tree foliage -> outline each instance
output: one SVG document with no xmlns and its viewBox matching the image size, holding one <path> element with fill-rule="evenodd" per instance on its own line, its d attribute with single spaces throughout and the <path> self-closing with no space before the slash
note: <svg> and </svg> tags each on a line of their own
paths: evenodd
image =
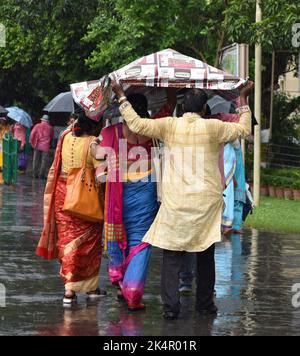
<svg viewBox="0 0 300 356">
<path fill-rule="evenodd" d="M 255 24 L 255 0 L 89 0 L 88 2 L 76 0 L 1 0 L 0 6 L 1 20 L 7 27 L 7 48 L 0 48 L 0 104 L 21 103 L 24 107 L 33 111 L 39 111 L 47 101 L 60 92 L 67 90 L 72 82 L 97 78 L 134 60 L 140 56 L 170 47 L 214 65 L 218 65 L 219 49 L 233 42 L 245 42 L 250 44 L 252 59 L 254 43 L 261 42 L 263 47 L 264 86 L 266 94 L 270 85 L 270 60 L 273 49 L 278 52 L 276 60 L 276 78 L 285 71 L 287 63 L 292 60 L 292 51 L 291 30 L 293 24 L 300 21 L 300 4 L 298 0 L 262 0 L 263 21 L 259 24 Z"/>
<path fill-rule="evenodd" d="M 171 47 L 178 50 L 206 61 L 214 63 L 218 46 L 220 42 L 224 43 L 222 24 L 224 17 L 223 13 L 227 4 L 222 0 L 209 1 L 205 0 L 147 0 L 143 1 L 135 0 L 116 0 L 114 1 L 99 1 L 101 11 L 90 26 L 85 39 L 88 43 L 94 43 L 95 49 L 87 60 L 87 64 L 92 68 L 100 70 L 115 69 L 135 59 L 140 56 Z"/>
<path fill-rule="evenodd" d="M 95 15 L 98 4 L 98 0 L 91 0 L 87 7 L 82 1 L 74 0 L 35 1 L 31 0 L 2 0 L 0 4 L 1 21 L 6 27 L 7 36 L 6 47 L 0 49 L 0 100 L 2 104 L 8 104 L 19 103 L 32 112 L 38 112 L 51 97 L 62 91 L 69 90 L 69 83 L 75 80 L 84 80 L 89 73 L 89 69 L 85 65 L 84 61 L 91 51 L 91 46 L 81 40 Z"/>
<path fill-rule="evenodd" d="M 283 145 L 287 145 L 291 143 L 292 138 L 299 138 L 300 118 L 300 97 L 290 97 L 289 95 L 282 93 L 276 93 L 274 100 L 274 116 L 272 141 L 277 144 Z"/>
</svg>

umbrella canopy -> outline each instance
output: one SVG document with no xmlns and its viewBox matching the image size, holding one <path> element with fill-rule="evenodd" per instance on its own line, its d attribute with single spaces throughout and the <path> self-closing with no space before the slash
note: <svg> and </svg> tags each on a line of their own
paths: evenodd
<svg viewBox="0 0 300 356">
<path fill-rule="evenodd" d="M 156 94 L 158 89 L 167 87 L 180 88 L 193 88 L 216 91 L 220 95 L 232 99 L 238 96 L 238 88 L 245 83 L 245 80 L 215 68 L 197 59 L 189 57 L 171 49 L 167 49 L 162 51 L 143 57 L 114 72 L 110 76 L 121 82 L 126 90 L 136 87 L 146 87 L 155 89 Z M 106 104 L 104 99 L 111 99 L 111 92 L 109 92 L 107 77 L 104 77 L 97 81 L 72 84 L 71 89 L 74 101 L 93 114 L 105 109 Z M 151 91 L 147 93 L 151 97 Z"/>
<path fill-rule="evenodd" d="M 236 105 L 234 102 L 225 100 L 224 98 L 218 95 L 216 95 L 207 101 L 207 103 L 209 106 L 212 115 L 213 114 L 214 115 L 220 113 L 235 113 Z"/>
<path fill-rule="evenodd" d="M 115 78 L 125 84 L 137 86 L 158 87 L 192 88 L 216 90 L 235 90 L 245 81 L 238 77 L 211 66 L 199 60 L 182 54 L 172 49 L 167 49 L 162 51 L 143 57 L 114 72 Z"/>
<path fill-rule="evenodd" d="M 57 113 L 61 113 L 65 112 L 66 113 L 70 113 L 74 111 L 74 107 L 72 93 L 70 92 L 63 92 L 58 95 L 51 100 L 43 110 L 52 113 L 56 112 Z"/>
<path fill-rule="evenodd" d="M 6 108 L 8 112 L 7 116 L 13 120 L 17 122 L 26 127 L 30 128 L 33 124 L 32 125 L 32 120 L 28 113 L 27 114 L 24 110 L 17 107 L 9 107 L 7 108 Z"/>
<path fill-rule="evenodd" d="M 0 105 L 0 116 L 5 116 L 9 113 L 8 112 L 5 108 Z"/>
</svg>

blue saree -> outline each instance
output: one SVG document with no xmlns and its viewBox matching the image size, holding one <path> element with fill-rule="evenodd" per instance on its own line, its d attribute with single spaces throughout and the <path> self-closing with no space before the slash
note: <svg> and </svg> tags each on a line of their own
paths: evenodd
<svg viewBox="0 0 300 356">
<path fill-rule="evenodd" d="M 125 226 L 127 239 L 127 247 L 125 251 L 121 250 L 117 241 L 108 241 L 109 265 L 109 272 L 112 283 L 119 285 L 122 291 L 122 293 L 128 304 L 139 304 L 143 296 L 149 261 L 151 253 L 151 246 L 142 242 L 143 237 L 149 229 L 155 217 L 159 207 L 157 200 L 156 183 L 150 181 L 152 176 L 148 174 L 147 181 L 144 179 L 134 182 L 129 182 L 123 183 L 123 221 Z M 120 271 L 117 275 L 113 271 Z"/>
<path fill-rule="evenodd" d="M 236 231 L 241 231 L 243 214 L 243 208 L 246 201 L 246 191 L 245 170 L 242 151 L 239 141 L 235 141 L 224 146 L 224 167 L 226 183 L 226 187 L 224 194 L 225 209 L 223 214 L 222 223 L 223 229 L 232 229 Z"/>
<path fill-rule="evenodd" d="M 234 216 L 234 176 L 237 162 L 236 161 L 236 156 L 235 151 L 231 143 L 227 143 L 224 147 L 224 172 L 225 176 L 226 188 L 224 191 L 224 198 L 225 208 L 223 213 L 222 222 L 222 229 L 231 229 L 233 224 Z"/>
</svg>

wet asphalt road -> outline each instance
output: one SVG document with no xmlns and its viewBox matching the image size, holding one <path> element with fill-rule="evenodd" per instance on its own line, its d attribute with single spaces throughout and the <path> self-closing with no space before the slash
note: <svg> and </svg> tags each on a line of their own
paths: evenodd
<svg viewBox="0 0 300 356">
<path fill-rule="evenodd" d="M 78 305 L 70 309 L 64 309 L 62 305 L 63 285 L 58 275 L 59 267 L 58 263 L 44 261 L 33 254 L 41 229 L 44 182 L 20 176 L 17 187 L 0 186 L 0 298 L 4 286 L 6 290 L 6 306 L 0 301 L 0 335 L 147 335 L 191 336 L 210 335 L 300 335 L 300 309 L 292 306 L 292 285 L 300 282 L 300 235 L 275 234 L 249 230 L 242 236 L 234 235 L 217 246 L 216 257 L 217 270 L 216 303 L 220 309 L 217 318 L 197 316 L 194 310 L 194 295 L 182 298 L 182 313 L 177 321 L 164 321 L 161 316 L 161 306 L 159 292 L 161 255 L 159 250 L 154 250 L 144 299 L 147 307 L 146 312 L 129 314 L 125 306 L 115 300 L 115 291 L 109 284 L 106 273 L 107 259 L 103 259 L 101 271 L 101 287 L 108 291 L 108 295 L 96 303 L 88 302 L 84 295 L 79 296 Z"/>
</svg>

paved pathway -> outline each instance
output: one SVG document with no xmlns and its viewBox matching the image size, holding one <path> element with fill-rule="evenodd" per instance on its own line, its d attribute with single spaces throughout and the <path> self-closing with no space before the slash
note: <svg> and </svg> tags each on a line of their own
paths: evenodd
<svg viewBox="0 0 300 356">
<path fill-rule="evenodd" d="M 300 282 L 300 236 L 264 233 L 255 230 L 247 231 L 243 239 L 236 235 L 218 245 L 216 255 L 217 271 L 216 302 L 219 307 L 219 315 L 215 318 L 198 317 L 194 311 L 194 296 L 182 298 L 183 309 L 179 320 L 170 322 L 162 319 L 159 293 L 161 252 L 154 249 L 145 297 L 147 308 L 146 313 L 129 314 L 125 306 L 115 301 L 115 290 L 109 285 L 106 273 L 106 258 L 103 262 L 101 272 L 101 287 L 107 288 L 108 296 L 96 303 L 87 302 L 84 295 L 80 296 L 77 307 L 64 310 L 62 303 L 63 286 L 58 275 L 59 267 L 57 262 L 47 262 L 35 256 L 34 251 L 41 229 L 44 182 L 21 176 L 16 187 L 0 186 L 0 284 L 0 295 L 4 285 L 6 289 L 6 308 L 0 307 L 0 335 L 168 335 L 172 336 L 181 335 L 300 335 L 300 308 L 292 307 L 292 285 Z"/>
</svg>

